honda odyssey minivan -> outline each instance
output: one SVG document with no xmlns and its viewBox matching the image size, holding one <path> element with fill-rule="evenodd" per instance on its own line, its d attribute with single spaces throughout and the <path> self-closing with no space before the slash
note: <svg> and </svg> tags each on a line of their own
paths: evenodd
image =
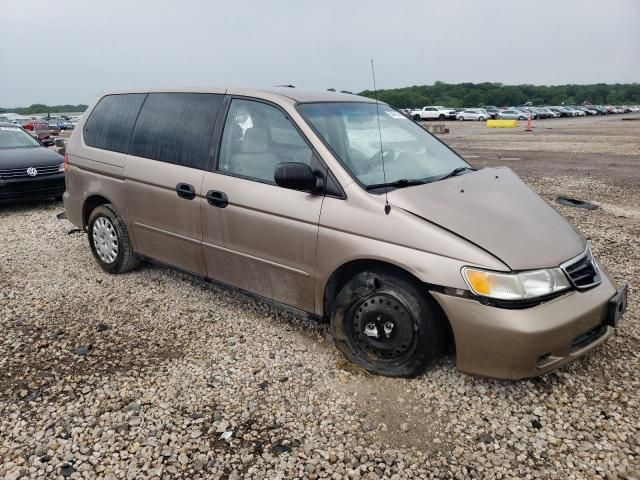
<svg viewBox="0 0 640 480">
<path fill-rule="evenodd" d="M 109 274 L 129 272 L 144 258 L 154 259 L 329 322 L 338 349 L 350 361 L 371 372 L 392 376 L 414 376 L 426 370 L 444 351 L 455 351 L 457 366 L 463 372 L 514 380 L 546 373 L 577 358 L 606 341 L 626 309 L 627 287 L 617 287 L 594 257 L 585 239 L 508 168 L 473 168 L 446 145 L 390 106 L 354 95 L 276 88 L 268 90 L 229 89 L 147 90 L 111 92 L 100 95 L 73 132 L 67 149 L 65 207 L 70 221 L 87 232 L 90 247 L 98 264 Z"/>
</svg>

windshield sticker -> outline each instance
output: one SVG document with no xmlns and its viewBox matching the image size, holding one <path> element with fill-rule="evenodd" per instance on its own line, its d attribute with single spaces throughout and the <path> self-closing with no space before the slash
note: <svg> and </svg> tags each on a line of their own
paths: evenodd
<svg viewBox="0 0 640 480">
<path fill-rule="evenodd" d="M 397 119 L 407 119 L 407 117 L 400 113 L 392 110 L 385 110 L 385 113 L 392 118 Z"/>
</svg>

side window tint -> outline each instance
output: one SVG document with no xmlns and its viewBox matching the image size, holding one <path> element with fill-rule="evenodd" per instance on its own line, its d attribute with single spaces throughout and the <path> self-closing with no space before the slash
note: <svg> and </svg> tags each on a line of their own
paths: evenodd
<svg viewBox="0 0 640 480">
<path fill-rule="evenodd" d="M 109 95 L 102 98 L 93 110 L 84 126 L 83 137 L 86 144 L 93 147 L 127 154 L 133 127 L 146 94 L 122 94 L 120 95 Z"/>
<path fill-rule="evenodd" d="M 223 99 L 223 95 L 198 93 L 151 93 L 143 105 L 132 137 L 130 154 L 141 157 L 189 167 L 207 170 L 212 167 L 210 145 L 216 117 Z"/>
<path fill-rule="evenodd" d="M 226 120 L 222 140 L 218 170 L 273 183 L 275 167 L 282 162 L 299 162 L 311 165 L 312 151 L 288 118 L 277 108 L 260 102 L 238 99 L 233 99 Z"/>
</svg>

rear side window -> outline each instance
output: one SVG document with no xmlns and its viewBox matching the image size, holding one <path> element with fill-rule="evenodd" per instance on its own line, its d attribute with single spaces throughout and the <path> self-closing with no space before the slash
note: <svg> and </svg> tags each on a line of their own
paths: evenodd
<svg viewBox="0 0 640 480">
<path fill-rule="evenodd" d="M 109 95 L 102 98 L 93 110 L 85 124 L 83 134 L 85 143 L 90 146 L 106 150 L 123 153 L 127 153 L 134 124 L 146 94 L 123 94 L 121 95 Z"/>
<path fill-rule="evenodd" d="M 151 93 L 146 100 L 136 123 L 131 143 L 130 154 L 141 157 L 204 170 L 210 170 L 212 166 L 212 158 L 210 147 L 216 116 L 220 108 L 224 96 L 219 94 L 187 93 Z"/>
</svg>

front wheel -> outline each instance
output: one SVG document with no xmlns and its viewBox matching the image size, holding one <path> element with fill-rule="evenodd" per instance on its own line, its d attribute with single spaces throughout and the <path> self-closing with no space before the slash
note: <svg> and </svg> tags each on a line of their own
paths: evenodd
<svg viewBox="0 0 640 480">
<path fill-rule="evenodd" d="M 104 204 L 95 208 L 90 214 L 88 224 L 88 236 L 91 250 L 97 262 L 104 271 L 113 274 L 125 273 L 137 267 L 139 263 L 139 259 L 135 253 L 124 222 L 111 204 Z"/>
<path fill-rule="evenodd" d="M 485 118 L 481 116 L 477 119 L 480 121 L 485 121 Z"/>
<path fill-rule="evenodd" d="M 445 116 L 444 114 L 440 114 L 438 118 L 439 118 L 440 121 L 444 121 L 446 117 Z"/>
<path fill-rule="evenodd" d="M 413 377 L 426 371 L 444 350 L 446 345 L 446 330 L 442 316 L 434 301 L 428 296 L 423 287 L 407 277 L 388 273 L 381 269 L 357 274 L 343 286 L 337 296 L 331 316 L 331 330 L 336 346 L 346 359 L 372 373 L 396 377 Z"/>
<path fill-rule="evenodd" d="M 419 121 L 421 120 L 421 116 L 419 115 L 414 115 L 413 118 L 414 121 Z"/>
<path fill-rule="evenodd" d="M 463 116 L 459 116 L 461 117 L 458 117 L 459 122 L 460 121 L 464 121 L 464 117 Z"/>
</svg>

